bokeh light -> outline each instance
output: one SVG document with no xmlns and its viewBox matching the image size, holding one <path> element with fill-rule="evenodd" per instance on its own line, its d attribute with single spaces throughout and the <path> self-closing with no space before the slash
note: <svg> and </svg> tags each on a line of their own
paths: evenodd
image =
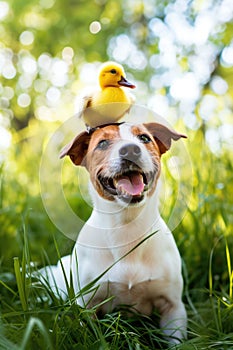
<svg viewBox="0 0 233 350">
<path fill-rule="evenodd" d="M 115 60 L 123 65 L 128 76 L 138 86 L 133 92 L 138 103 L 153 109 L 174 124 L 182 118 L 185 127 L 196 130 L 202 121 L 211 123 L 210 127 L 226 137 L 216 121 L 212 126 L 213 113 L 219 124 L 228 122 L 233 103 L 231 98 L 233 81 L 230 71 L 233 65 L 233 44 L 230 27 L 233 16 L 231 0 L 224 0 L 217 2 L 210 0 L 202 2 L 196 1 L 189 3 L 184 0 L 157 3 L 153 0 L 144 0 L 140 2 L 129 0 L 124 1 L 124 6 L 119 3 L 104 7 L 105 2 L 98 0 L 93 7 L 93 12 L 90 18 L 90 10 L 77 13 L 80 25 L 70 22 L 71 10 L 67 7 L 63 14 L 56 10 L 61 6 L 60 0 L 40 0 L 36 6 L 30 2 L 16 13 L 14 6 L 5 1 L 0 1 L 0 19 L 2 27 L 2 41 L 0 47 L 0 75 L 2 79 L 1 102 L 1 112 L 10 118 L 8 125 L 17 117 L 17 126 L 20 119 L 24 127 L 22 112 L 18 107 L 25 108 L 30 107 L 31 118 L 54 120 L 64 120 L 80 109 L 80 97 L 88 91 L 98 88 L 98 69 L 102 61 L 108 59 Z M 9 39 L 5 33 L 10 33 L 6 23 L 15 17 L 15 34 Z M 55 33 L 59 36 L 59 40 L 55 40 Z M 51 42 L 49 33 L 53 33 Z"/>
<path fill-rule="evenodd" d="M 27 30 L 28 31 L 25 31 L 20 34 L 20 38 L 19 39 L 21 43 L 25 46 L 31 45 L 32 44 L 34 40 L 34 36 L 32 32 Z"/>
<path fill-rule="evenodd" d="M 100 32 L 101 28 L 101 23 L 98 21 L 94 21 L 90 24 L 89 29 L 92 34 L 98 34 L 96 33 Z"/>
<path fill-rule="evenodd" d="M 29 95 L 25 93 L 23 93 L 19 95 L 17 101 L 18 105 L 23 108 L 25 108 L 29 106 L 31 102 L 31 99 Z"/>
<path fill-rule="evenodd" d="M 0 20 L 2 20 L 8 15 L 9 11 L 9 4 L 5 1 L 0 1 Z"/>
</svg>

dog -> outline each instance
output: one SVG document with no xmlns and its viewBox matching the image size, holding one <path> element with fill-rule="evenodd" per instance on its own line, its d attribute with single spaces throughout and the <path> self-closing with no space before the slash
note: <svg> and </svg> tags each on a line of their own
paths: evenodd
<svg viewBox="0 0 233 350">
<path fill-rule="evenodd" d="M 73 141 L 63 148 L 60 157 L 69 156 L 72 162 L 77 166 L 84 166 L 90 174 L 90 181 L 89 189 L 93 204 L 93 210 L 90 217 L 80 232 L 71 257 L 67 256 L 52 271 L 53 275 L 49 281 L 56 280 L 56 288 L 66 294 L 66 287 L 63 274 L 65 268 L 68 280 L 71 267 L 74 290 L 79 296 L 77 301 L 80 305 L 90 307 L 98 305 L 99 312 L 107 313 L 122 305 L 127 305 L 143 315 L 150 315 L 155 308 L 160 313 L 160 326 L 166 338 L 172 343 L 178 343 L 186 337 L 186 312 L 182 299 L 183 281 L 181 271 L 181 259 L 172 234 L 159 214 L 158 191 L 158 182 L 161 170 L 161 156 L 170 149 L 172 141 L 187 137 L 159 123 L 152 122 L 143 124 L 135 125 L 127 123 L 119 123 L 101 126 L 89 132 L 85 131 L 76 136 Z M 91 282 L 96 286 L 95 292 L 91 292 L 80 295 L 80 291 Z"/>
</svg>

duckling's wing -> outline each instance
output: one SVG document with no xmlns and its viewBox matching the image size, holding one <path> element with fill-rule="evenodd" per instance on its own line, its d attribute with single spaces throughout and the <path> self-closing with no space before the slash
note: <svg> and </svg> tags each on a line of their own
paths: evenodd
<svg viewBox="0 0 233 350">
<path fill-rule="evenodd" d="M 93 94 L 90 93 L 88 94 L 83 95 L 78 98 L 77 107 L 77 116 L 81 119 L 86 108 L 90 107 L 93 95 Z"/>
<path fill-rule="evenodd" d="M 93 96 L 93 94 L 91 94 L 83 96 L 83 107 L 82 111 L 85 111 L 86 108 L 90 107 L 92 102 Z"/>
</svg>

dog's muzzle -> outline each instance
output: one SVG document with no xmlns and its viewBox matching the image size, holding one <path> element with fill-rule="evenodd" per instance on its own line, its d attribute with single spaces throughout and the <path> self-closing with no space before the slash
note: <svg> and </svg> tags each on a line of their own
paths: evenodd
<svg viewBox="0 0 233 350">
<path fill-rule="evenodd" d="M 139 146 L 135 144 L 131 143 L 121 147 L 119 150 L 119 160 L 117 169 L 115 169 L 114 175 L 108 176 L 102 176 L 101 173 L 98 175 L 98 179 L 104 190 L 108 192 L 109 195 L 116 196 L 126 202 L 131 204 L 138 203 L 143 200 L 145 194 L 151 186 L 157 170 L 156 165 L 154 171 L 145 172 L 143 169 L 142 162 L 140 159 L 141 154 L 141 150 Z"/>
</svg>

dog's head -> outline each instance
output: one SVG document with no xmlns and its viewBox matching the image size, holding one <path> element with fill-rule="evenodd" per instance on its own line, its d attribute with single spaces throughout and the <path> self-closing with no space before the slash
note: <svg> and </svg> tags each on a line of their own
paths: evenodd
<svg viewBox="0 0 233 350">
<path fill-rule="evenodd" d="M 75 165 L 82 165 L 86 167 L 90 174 L 91 181 L 95 189 L 101 197 L 110 201 L 125 202 L 132 205 L 143 203 L 147 196 L 151 196 L 154 192 L 160 172 L 160 156 L 170 148 L 172 140 L 177 140 L 186 136 L 157 123 L 147 123 L 138 125 L 134 125 L 125 123 L 118 123 L 99 127 L 89 133 L 85 131 L 75 137 L 73 141 L 63 148 L 60 157 L 69 156 Z"/>
</svg>

